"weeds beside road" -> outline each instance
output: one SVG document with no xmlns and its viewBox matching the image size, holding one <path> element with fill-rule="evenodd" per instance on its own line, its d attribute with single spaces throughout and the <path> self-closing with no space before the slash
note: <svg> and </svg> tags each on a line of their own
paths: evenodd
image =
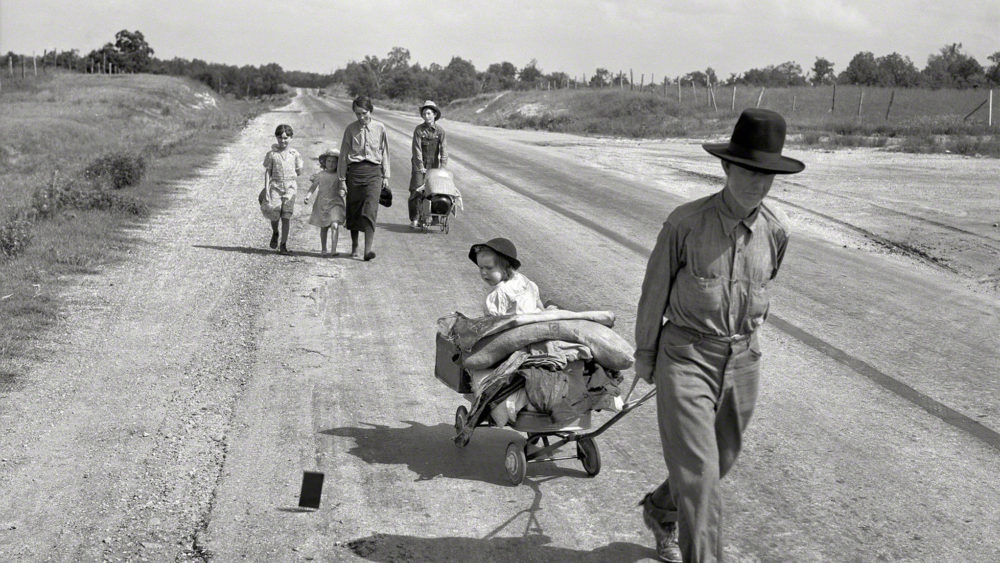
<svg viewBox="0 0 1000 563">
<path fill-rule="evenodd" d="M 56 74 L 12 89 L 6 85 L 0 100 L 0 330 L 0 391 L 11 384 L 24 362 L 32 359 L 31 337 L 59 317 L 61 281 L 68 275 L 93 272 L 128 249 L 128 239 L 122 228 L 168 204 L 172 184 L 207 164 L 251 116 L 262 110 L 265 105 L 220 98 L 198 83 L 170 77 L 146 75 L 107 76 Z"/>
</svg>

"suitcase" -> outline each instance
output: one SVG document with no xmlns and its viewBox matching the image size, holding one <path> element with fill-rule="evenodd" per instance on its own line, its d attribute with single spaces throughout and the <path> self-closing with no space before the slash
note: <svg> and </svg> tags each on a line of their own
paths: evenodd
<svg viewBox="0 0 1000 563">
<path fill-rule="evenodd" d="M 461 357 L 459 348 L 440 334 L 436 334 L 436 341 L 435 377 L 457 393 L 466 394 L 472 393 L 471 380 L 468 373 L 461 365 Z"/>
</svg>

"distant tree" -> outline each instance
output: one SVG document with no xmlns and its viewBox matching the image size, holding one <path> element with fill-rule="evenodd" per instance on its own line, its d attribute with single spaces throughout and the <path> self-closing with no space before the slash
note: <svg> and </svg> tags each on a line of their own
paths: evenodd
<svg viewBox="0 0 1000 563">
<path fill-rule="evenodd" d="M 711 67 L 707 67 L 705 71 L 705 76 L 710 84 L 714 85 L 718 83 L 718 79 L 715 71 Z"/>
<path fill-rule="evenodd" d="M 456 56 L 452 58 L 448 65 L 441 72 L 439 78 L 440 82 L 438 88 L 437 98 L 441 101 L 448 102 L 455 99 L 472 96 L 479 92 L 479 83 L 476 69 L 471 62 Z"/>
<path fill-rule="evenodd" d="M 1000 50 L 987 57 L 993 64 L 985 71 L 986 78 L 990 85 L 995 86 L 1000 86 Z"/>
<path fill-rule="evenodd" d="M 834 63 L 822 57 L 817 57 L 811 70 L 812 75 L 810 80 L 814 86 L 816 85 L 827 84 L 831 82 L 835 79 L 834 67 Z"/>
<path fill-rule="evenodd" d="M 933 54 L 929 56 L 927 65 L 921 74 L 925 85 L 934 88 L 943 88 L 947 87 L 964 88 L 979 86 L 985 83 L 986 78 L 982 66 L 972 57 L 963 53 L 961 42 L 943 46 L 938 54 Z"/>
<path fill-rule="evenodd" d="M 878 84 L 882 86 L 896 86 L 907 87 L 916 86 L 920 80 L 920 73 L 910 59 L 895 52 L 876 59 L 876 63 L 878 78 Z"/>
<path fill-rule="evenodd" d="M 704 86 L 706 82 L 707 76 L 705 72 L 699 71 L 692 71 L 681 77 L 681 82 L 687 84 L 693 83 L 699 86 Z"/>
<path fill-rule="evenodd" d="M 501 63 L 494 63 L 489 66 L 481 78 L 484 91 L 497 91 L 514 89 L 517 84 L 517 68 L 511 63 L 506 61 Z"/>
<path fill-rule="evenodd" d="M 589 81 L 590 87 L 601 88 L 606 87 L 611 85 L 611 74 L 606 68 L 597 68 Z"/>
<path fill-rule="evenodd" d="M 878 67 L 873 53 L 869 52 L 859 52 L 852 58 L 847 67 L 840 75 L 839 82 L 847 84 L 873 86 L 878 85 L 879 81 Z"/>
<path fill-rule="evenodd" d="M 384 72 L 391 73 L 405 70 L 409 70 L 409 65 L 410 53 L 408 49 L 396 46 L 391 49 L 384 61 Z"/>
<path fill-rule="evenodd" d="M 531 61 L 524 67 L 520 70 L 518 77 L 521 87 L 530 88 L 535 86 L 543 76 L 542 71 L 538 68 L 536 59 L 531 59 Z"/>
<path fill-rule="evenodd" d="M 146 72 L 149 68 L 154 51 L 146 41 L 143 34 L 139 31 L 130 32 L 126 30 L 122 30 L 115 34 L 114 48 L 119 54 L 118 61 L 123 71 L 132 72 Z"/>
<path fill-rule="evenodd" d="M 559 71 L 560 72 L 554 72 L 545 76 L 544 80 L 552 85 L 552 88 L 561 88 L 565 87 L 569 84 L 570 78 L 567 73 Z"/>
</svg>

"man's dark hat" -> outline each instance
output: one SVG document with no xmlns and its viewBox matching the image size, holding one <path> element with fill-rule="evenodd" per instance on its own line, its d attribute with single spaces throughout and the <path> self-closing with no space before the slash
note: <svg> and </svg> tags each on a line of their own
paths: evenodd
<svg viewBox="0 0 1000 563">
<path fill-rule="evenodd" d="M 434 102 L 430 100 L 426 100 L 420 107 L 417 114 L 422 114 L 424 109 L 430 108 L 435 114 L 435 118 L 436 120 L 441 118 L 442 112 Z"/>
<path fill-rule="evenodd" d="M 475 244 L 471 246 L 469 253 L 469 258 L 477 264 L 476 255 L 478 247 L 486 247 L 501 255 L 506 258 L 514 269 L 518 269 L 521 265 L 520 261 L 516 258 L 517 254 L 516 248 L 512 242 L 505 238 L 494 238 L 485 243 Z"/>
<path fill-rule="evenodd" d="M 735 126 L 729 143 L 707 143 L 702 145 L 705 150 L 718 158 L 749 169 L 776 174 L 791 174 L 801 172 L 805 167 L 804 163 L 781 155 L 786 133 L 786 123 L 780 114 L 770 110 L 751 108 L 742 112 Z"/>
</svg>

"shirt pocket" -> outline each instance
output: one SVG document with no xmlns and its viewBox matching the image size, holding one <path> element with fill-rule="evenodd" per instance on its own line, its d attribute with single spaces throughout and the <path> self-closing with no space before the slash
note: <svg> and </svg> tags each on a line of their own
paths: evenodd
<svg viewBox="0 0 1000 563">
<path fill-rule="evenodd" d="M 763 323 L 769 307 L 769 297 L 767 289 L 768 281 L 755 281 L 751 280 L 749 282 L 749 290 L 747 296 L 747 316 L 754 330 Z"/>
<path fill-rule="evenodd" d="M 724 279 L 719 277 L 699 277 L 683 269 L 676 280 L 679 303 L 683 308 L 694 316 L 702 318 L 714 318 L 724 307 Z"/>
</svg>

